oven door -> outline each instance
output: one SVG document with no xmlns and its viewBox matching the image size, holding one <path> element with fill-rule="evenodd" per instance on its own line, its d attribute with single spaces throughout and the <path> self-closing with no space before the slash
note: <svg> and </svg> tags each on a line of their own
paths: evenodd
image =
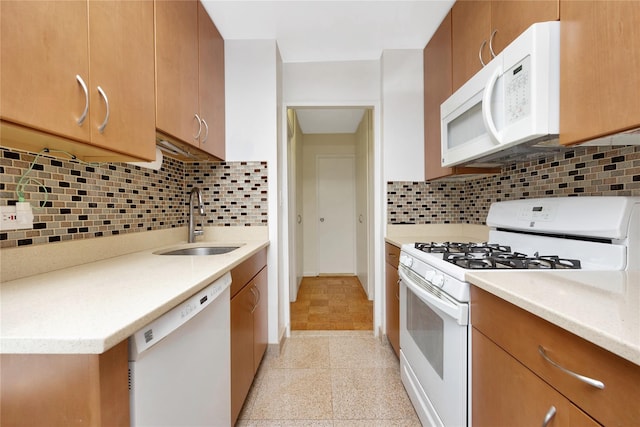
<svg viewBox="0 0 640 427">
<path fill-rule="evenodd" d="M 468 426 L 468 348 L 469 343 L 468 320 L 469 307 L 467 303 L 458 302 L 406 267 L 401 265 L 399 270 L 401 282 L 400 289 L 400 341 L 403 382 L 424 425 L 447 426 Z"/>
</svg>

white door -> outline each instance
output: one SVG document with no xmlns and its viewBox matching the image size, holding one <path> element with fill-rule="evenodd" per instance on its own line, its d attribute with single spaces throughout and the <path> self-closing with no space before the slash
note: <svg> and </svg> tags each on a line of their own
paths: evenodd
<svg viewBox="0 0 640 427">
<path fill-rule="evenodd" d="M 355 274 L 355 160 L 353 156 L 318 156 L 317 161 L 317 195 L 318 199 L 317 208 L 318 215 L 317 222 L 317 266 L 319 274 Z"/>
</svg>

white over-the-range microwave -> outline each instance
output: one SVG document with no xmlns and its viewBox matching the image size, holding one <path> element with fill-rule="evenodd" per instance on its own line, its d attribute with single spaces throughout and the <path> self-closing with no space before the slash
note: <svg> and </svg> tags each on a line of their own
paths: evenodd
<svg viewBox="0 0 640 427">
<path fill-rule="evenodd" d="M 442 166 L 468 164 L 472 161 L 488 162 L 506 155 L 517 155 L 517 150 L 528 150 L 533 144 L 556 146 L 559 132 L 559 113 L 560 47 L 559 43 L 560 21 L 536 23 L 523 33 L 444 102 L 441 106 L 441 126 Z"/>
<path fill-rule="evenodd" d="M 441 106 L 441 138 L 442 166 L 463 165 L 481 167 L 489 167 L 559 151 L 569 147 L 561 147 L 558 142 L 559 131 L 560 53 L 560 22 L 552 21 L 533 24 L 445 101 Z M 634 129 L 614 135 L 605 136 L 582 144 L 595 146 L 640 145 L 640 129 Z"/>
</svg>

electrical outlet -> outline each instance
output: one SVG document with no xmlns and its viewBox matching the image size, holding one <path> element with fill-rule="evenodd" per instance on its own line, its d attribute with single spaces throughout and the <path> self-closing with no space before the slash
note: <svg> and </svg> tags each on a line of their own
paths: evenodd
<svg viewBox="0 0 640 427">
<path fill-rule="evenodd" d="M 0 206 L 0 230 L 33 229 L 33 215 L 31 212 L 31 208 L 27 203 L 21 204 L 19 211 L 15 206 Z"/>
</svg>

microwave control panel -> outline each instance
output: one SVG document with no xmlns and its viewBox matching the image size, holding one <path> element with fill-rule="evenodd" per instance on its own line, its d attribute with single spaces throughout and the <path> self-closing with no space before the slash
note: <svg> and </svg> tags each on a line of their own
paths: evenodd
<svg viewBox="0 0 640 427">
<path fill-rule="evenodd" d="M 503 74 L 504 82 L 505 110 L 505 118 L 506 124 L 512 124 L 531 114 L 531 61 L 530 56 L 526 56 L 524 59 L 508 70 Z"/>
</svg>

